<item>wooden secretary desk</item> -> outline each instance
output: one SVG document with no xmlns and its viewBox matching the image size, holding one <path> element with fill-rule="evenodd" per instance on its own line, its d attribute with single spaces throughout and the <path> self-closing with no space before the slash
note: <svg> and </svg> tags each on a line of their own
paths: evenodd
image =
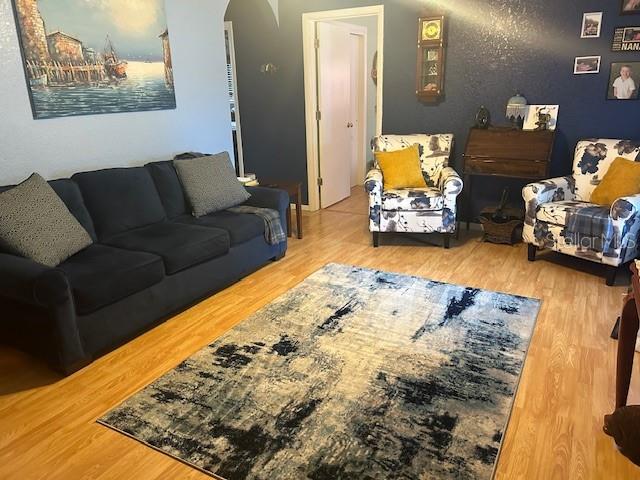
<svg viewBox="0 0 640 480">
<path fill-rule="evenodd" d="M 550 130 L 534 131 L 527 131 L 506 127 L 490 127 L 486 129 L 471 128 L 469 134 L 464 154 L 464 180 L 466 189 L 465 204 L 467 230 L 471 219 L 471 202 L 473 187 L 473 177 L 478 176 L 487 176 L 539 180 L 549 178 L 550 161 L 556 132 Z"/>
</svg>

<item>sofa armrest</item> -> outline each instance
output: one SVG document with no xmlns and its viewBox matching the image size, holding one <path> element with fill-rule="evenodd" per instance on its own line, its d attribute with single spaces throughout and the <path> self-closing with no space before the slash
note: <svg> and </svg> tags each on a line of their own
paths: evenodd
<svg viewBox="0 0 640 480">
<path fill-rule="evenodd" d="M 55 345 L 56 367 L 65 374 L 70 374 L 88 363 L 90 359 L 85 353 L 76 320 L 76 313 L 72 291 L 68 280 L 62 271 L 54 268 L 47 267 L 31 260 L 15 255 L 0 253 L 0 308 L 4 298 L 10 301 L 42 308 L 46 311 L 44 318 L 52 324 L 52 337 L 50 341 Z M 19 322 L 20 318 L 12 319 Z"/>
<path fill-rule="evenodd" d="M 463 188 L 463 182 L 461 178 L 455 170 L 451 167 L 445 167 L 442 171 L 439 178 L 438 184 L 438 188 L 442 191 L 445 196 L 450 197 L 456 197 L 462 192 Z"/>
<path fill-rule="evenodd" d="M 70 299 L 70 287 L 66 277 L 62 271 L 48 267 L 26 258 L 10 254 L 0 253 L 0 295 L 10 299 L 36 306 L 47 307 L 58 305 Z"/>
<path fill-rule="evenodd" d="M 564 177 L 559 177 L 528 184 L 522 190 L 522 196 L 525 202 L 525 223 L 528 225 L 534 225 L 538 206 L 542 204 L 555 201 L 570 200 L 574 200 L 575 184 L 575 178 L 571 175 Z"/>
<path fill-rule="evenodd" d="M 287 224 L 286 213 L 287 209 L 290 205 L 290 198 L 286 191 L 274 188 L 270 188 L 257 186 L 245 187 L 252 196 L 243 204 L 250 206 L 273 209 L 279 212 L 281 223 L 285 232 L 287 232 Z"/>
<path fill-rule="evenodd" d="M 381 169 L 373 168 L 368 173 L 366 177 L 364 186 L 369 198 L 369 206 L 370 232 L 376 232 L 380 231 L 380 218 L 382 205 L 383 175 Z"/>
<path fill-rule="evenodd" d="M 610 215 L 614 221 L 626 220 L 637 215 L 640 211 L 640 194 L 618 198 L 611 206 Z"/>
<path fill-rule="evenodd" d="M 369 195 L 370 205 L 377 205 L 381 204 L 381 198 L 383 187 L 383 179 L 382 170 L 374 168 L 368 172 L 366 177 L 364 186 L 366 191 Z"/>
</svg>

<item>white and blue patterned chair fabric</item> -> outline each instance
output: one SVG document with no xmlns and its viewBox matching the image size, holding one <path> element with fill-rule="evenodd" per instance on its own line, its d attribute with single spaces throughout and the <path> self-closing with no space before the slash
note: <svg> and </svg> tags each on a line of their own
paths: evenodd
<svg viewBox="0 0 640 480">
<path fill-rule="evenodd" d="M 428 233 L 443 233 L 445 248 L 449 247 L 449 237 L 456 229 L 456 198 L 462 191 L 463 183 L 459 175 L 448 164 L 453 145 L 453 134 L 428 135 L 423 134 L 411 135 L 384 135 L 373 138 L 371 146 L 374 153 L 378 151 L 396 151 L 418 144 L 422 171 L 427 187 L 410 189 L 384 190 L 383 174 L 376 163 L 365 179 L 365 188 L 369 196 L 369 227 L 373 235 L 374 246 L 378 246 L 379 232 Z"/>
<path fill-rule="evenodd" d="M 614 284 L 617 267 L 636 258 L 638 253 L 638 238 L 640 231 L 640 195 L 619 198 L 610 206 L 597 205 L 590 202 L 592 192 L 602 179 L 617 156 L 640 162 L 640 141 L 609 139 L 589 139 L 578 142 L 576 147 L 572 175 L 546 180 L 526 185 L 522 192 L 526 210 L 523 238 L 529 245 L 529 260 L 534 261 L 537 248 L 545 248 L 609 266 L 607 277 L 607 285 Z"/>
</svg>

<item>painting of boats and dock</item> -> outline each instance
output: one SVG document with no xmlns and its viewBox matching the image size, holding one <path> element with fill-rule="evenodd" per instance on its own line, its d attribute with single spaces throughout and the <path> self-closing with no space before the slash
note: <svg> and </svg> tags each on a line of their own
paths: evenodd
<svg viewBox="0 0 640 480">
<path fill-rule="evenodd" d="M 84 115 L 171 109 L 176 107 L 170 45 L 163 0 L 13 0 L 25 72 L 34 118 L 39 119 Z"/>
</svg>

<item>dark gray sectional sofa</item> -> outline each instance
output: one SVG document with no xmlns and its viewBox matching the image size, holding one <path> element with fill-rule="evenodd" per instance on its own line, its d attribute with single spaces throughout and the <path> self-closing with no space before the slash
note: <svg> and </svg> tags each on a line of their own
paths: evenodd
<svg viewBox="0 0 640 480">
<path fill-rule="evenodd" d="M 272 260 L 277 260 L 286 254 L 287 242 L 272 246 L 265 240 L 263 220 L 254 215 L 219 212 L 198 218 L 193 217 L 172 161 L 150 163 L 143 167 L 109 169 L 75 174 L 71 178 L 49 182 L 71 212 L 90 234 L 95 243 L 54 268 L 0 250 L 0 340 L 42 357 L 61 373 L 69 374 L 85 366 L 94 359 L 205 297 L 226 287 Z M 289 199 L 284 191 L 249 186 L 250 199 L 244 204 L 279 210 L 283 228 L 286 232 L 285 213 Z"/>
</svg>

